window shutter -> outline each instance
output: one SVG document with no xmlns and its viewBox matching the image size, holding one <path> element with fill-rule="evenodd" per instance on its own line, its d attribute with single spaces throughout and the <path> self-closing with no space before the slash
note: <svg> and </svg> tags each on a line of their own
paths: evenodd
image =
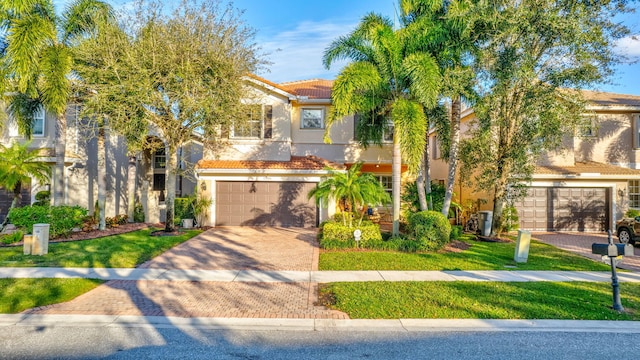
<svg viewBox="0 0 640 360">
<path fill-rule="evenodd" d="M 265 105 L 264 108 L 264 138 L 267 139 L 271 139 L 272 137 L 272 122 L 273 112 L 272 105 Z"/>
</svg>

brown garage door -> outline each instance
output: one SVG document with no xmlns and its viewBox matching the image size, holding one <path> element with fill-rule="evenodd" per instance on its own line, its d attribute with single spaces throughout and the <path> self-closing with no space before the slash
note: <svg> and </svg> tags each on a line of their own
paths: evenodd
<svg viewBox="0 0 640 360">
<path fill-rule="evenodd" d="M 548 188 L 530 188 L 527 195 L 520 204 L 516 206 L 519 211 L 520 225 L 521 229 L 537 231 L 604 231 L 608 230 L 610 206 L 609 190 L 605 188 L 578 188 L 550 187 Z"/>
<path fill-rule="evenodd" d="M 307 199 L 308 192 L 315 187 L 316 183 L 296 182 L 262 182 L 258 181 L 238 182 L 216 182 L 216 225 L 256 226 L 312 227 L 317 225 L 317 213 L 314 201 Z"/>
</svg>

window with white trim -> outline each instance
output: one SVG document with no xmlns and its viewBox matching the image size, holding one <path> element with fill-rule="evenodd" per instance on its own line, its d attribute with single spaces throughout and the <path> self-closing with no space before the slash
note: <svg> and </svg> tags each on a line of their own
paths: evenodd
<svg viewBox="0 0 640 360">
<path fill-rule="evenodd" d="M 593 115 L 584 117 L 581 122 L 579 128 L 579 135 L 582 137 L 598 137 L 598 123 L 595 114 Z"/>
<path fill-rule="evenodd" d="M 324 109 L 320 108 L 302 108 L 301 111 L 300 125 L 301 129 L 324 129 Z"/>
<path fill-rule="evenodd" d="M 640 115 L 636 114 L 635 116 L 634 114 L 634 127 L 635 125 L 634 131 L 635 129 L 634 136 L 634 147 L 636 148 L 640 148 Z"/>
<path fill-rule="evenodd" d="M 394 134 L 394 125 L 392 120 L 388 119 L 387 118 L 385 125 L 383 129 L 383 133 L 382 138 L 383 142 L 393 142 Z"/>
<path fill-rule="evenodd" d="M 629 207 L 632 208 L 640 208 L 640 180 L 629 180 L 628 183 L 628 193 Z"/>
<path fill-rule="evenodd" d="M 393 188 L 392 176 L 386 175 L 378 175 L 378 180 L 390 197 L 392 197 L 392 186 Z M 382 204 L 385 205 L 387 204 Z"/>
<path fill-rule="evenodd" d="M 41 106 L 33 113 L 32 126 L 32 136 L 36 137 L 40 137 L 44 136 L 45 128 L 45 109 Z"/>
<path fill-rule="evenodd" d="M 262 107 L 259 105 L 246 105 L 246 117 L 243 122 L 239 122 L 232 127 L 231 136 L 233 138 L 237 138 L 260 139 L 262 136 Z"/>
</svg>

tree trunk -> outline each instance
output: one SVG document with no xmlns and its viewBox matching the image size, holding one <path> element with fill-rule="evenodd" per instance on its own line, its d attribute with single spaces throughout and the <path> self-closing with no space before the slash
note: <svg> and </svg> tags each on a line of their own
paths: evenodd
<svg viewBox="0 0 640 360">
<path fill-rule="evenodd" d="M 401 135 L 397 127 L 395 127 L 394 131 L 392 159 L 392 207 L 393 215 L 392 236 L 399 236 L 400 201 L 401 196 L 401 151 L 399 139 Z"/>
<path fill-rule="evenodd" d="M 166 194 L 165 199 L 166 211 L 165 232 L 171 232 L 175 230 L 174 219 L 174 204 L 176 188 L 176 172 L 178 161 L 177 152 L 173 145 L 166 145 L 166 155 L 167 159 L 166 164 L 166 189 L 165 187 Z"/>
<path fill-rule="evenodd" d="M 452 100 L 452 106 L 450 126 L 450 141 L 449 164 L 449 168 L 445 196 L 443 204 L 442 213 L 443 214 L 448 217 L 449 210 L 451 205 L 456 176 L 458 157 L 460 125 L 461 101 L 460 97 L 458 96 Z"/>
<path fill-rule="evenodd" d="M 98 199 L 99 219 L 98 230 L 105 230 L 106 226 L 106 217 L 105 213 L 106 197 L 106 158 L 105 135 L 105 131 L 104 126 L 101 126 L 98 131 L 97 147 L 98 165 L 98 177 L 97 181 L 98 187 Z"/>
<path fill-rule="evenodd" d="M 135 197 L 136 179 L 136 157 L 132 155 L 129 158 L 127 173 L 127 195 L 128 207 L 127 212 L 128 218 L 128 222 L 133 223 L 134 221 L 134 217 L 136 201 Z"/>
<path fill-rule="evenodd" d="M 427 179 L 429 176 L 429 131 L 427 128 L 425 147 L 423 153 L 423 158 L 421 159 L 421 163 L 418 176 L 416 182 L 418 194 L 419 203 L 421 211 L 430 210 L 429 206 L 426 189 L 427 183 Z M 430 191 L 430 185 L 429 188 Z"/>
<path fill-rule="evenodd" d="M 13 199 L 9 209 L 10 212 L 10 210 L 19 206 L 21 202 L 21 198 L 22 184 L 23 183 L 19 182 L 14 186 L 13 193 Z M 7 217 L 8 219 L 8 213 L 7 215 L 6 219 Z"/>
<path fill-rule="evenodd" d="M 498 236 L 500 232 L 501 219 L 505 201 L 506 200 L 507 178 L 510 173 L 509 167 L 505 165 L 504 159 L 498 159 L 499 165 L 497 169 L 499 173 L 494 187 L 493 208 L 493 213 L 491 229 L 491 236 Z"/>
<path fill-rule="evenodd" d="M 66 144 L 66 113 L 57 116 L 56 127 L 56 141 L 55 150 L 56 160 L 54 172 L 55 173 L 54 190 L 54 205 L 59 206 L 65 203 L 64 195 L 65 173 L 64 175 L 65 166 Z"/>
</svg>

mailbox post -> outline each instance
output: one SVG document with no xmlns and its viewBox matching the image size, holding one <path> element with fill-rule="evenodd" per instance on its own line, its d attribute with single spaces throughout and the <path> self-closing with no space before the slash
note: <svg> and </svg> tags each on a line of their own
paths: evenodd
<svg viewBox="0 0 640 360">
<path fill-rule="evenodd" d="M 621 303 L 619 285 L 616 267 L 617 257 L 628 256 L 633 256 L 634 252 L 633 245 L 629 244 L 614 244 L 612 238 L 611 229 L 608 232 L 608 244 L 592 243 L 592 253 L 602 255 L 604 260 L 607 256 L 610 261 L 612 276 L 613 305 L 613 309 L 620 312 L 625 311 Z"/>
</svg>

